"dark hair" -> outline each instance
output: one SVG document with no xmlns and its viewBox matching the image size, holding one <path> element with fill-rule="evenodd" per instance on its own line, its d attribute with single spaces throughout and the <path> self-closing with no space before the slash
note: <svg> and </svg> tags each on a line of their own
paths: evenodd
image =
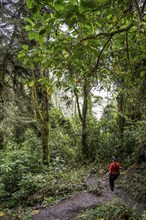
<svg viewBox="0 0 146 220">
<path fill-rule="evenodd" d="M 112 156 L 112 161 L 116 162 L 117 160 L 115 156 Z"/>
</svg>

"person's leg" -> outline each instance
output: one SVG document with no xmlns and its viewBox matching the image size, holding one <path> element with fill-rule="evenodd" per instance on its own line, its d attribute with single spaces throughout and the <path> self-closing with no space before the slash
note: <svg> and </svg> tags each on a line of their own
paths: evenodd
<svg viewBox="0 0 146 220">
<path fill-rule="evenodd" d="M 109 176 L 109 180 L 110 186 L 111 191 L 114 191 L 114 175 L 110 174 Z"/>
<path fill-rule="evenodd" d="M 115 180 L 119 177 L 119 173 L 115 173 L 114 176 L 114 180 Z"/>
<path fill-rule="evenodd" d="M 113 185 L 113 190 L 111 191 L 114 191 L 114 184 L 115 186 L 114 181 L 119 177 L 119 173 L 117 173 L 111 176 L 114 176 L 112 177 Z"/>
</svg>

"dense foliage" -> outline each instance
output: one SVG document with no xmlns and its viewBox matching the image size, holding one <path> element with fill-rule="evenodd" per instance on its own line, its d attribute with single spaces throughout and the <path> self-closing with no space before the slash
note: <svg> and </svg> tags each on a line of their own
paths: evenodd
<svg viewBox="0 0 146 220">
<path fill-rule="evenodd" d="M 78 191 L 82 187 L 81 176 L 86 174 L 83 166 L 93 162 L 99 166 L 108 162 L 113 154 L 117 156 L 125 169 L 129 166 L 141 167 L 134 170 L 136 183 L 131 185 L 131 193 L 137 199 L 142 199 L 146 187 L 141 187 L 144 179 L 139 176 L 144 175 L 144 170 L 146 159 L 146 54 L 145 50 L 146 44 L 146 13 L 145 9 L 146 1 L 130 0 L 123 1 L 117 0 L 67 0 L 38 1 L 30 0 L 23 1 L 5 0 L 0 3 L 2 17 L 1 32 L 0 85 L 0 149 L 1 153 L 0 164 L 0 199 L 3 207 L 14 207 L 18 204 L 24 204 L 31 205 L 49 202 L 57 198 L 73 192 L 74 185 L 79 185 Z M 114 209 L 113 212 L 122 215 L 124 208 L 128 214 L 127 208 L 121 204 L 122 210 Z M 126 173 L 125 183 L 130 182 L 130 177 Z M 141 179 L 136 196 L 134 192 L 138 185 L 139 179 Z M 106 91 L 106 98 L 99 95 Z M 136 215 L 130 212 L 131 218 Z M 59 178 L 61 184 L 56 183 Z M 136 171 L 140 168 L 140 173 Z M 43 197 L 46 193 L 47 198 Z M 102 115 L 99 110 L 102 109 Z"/>
</svg>

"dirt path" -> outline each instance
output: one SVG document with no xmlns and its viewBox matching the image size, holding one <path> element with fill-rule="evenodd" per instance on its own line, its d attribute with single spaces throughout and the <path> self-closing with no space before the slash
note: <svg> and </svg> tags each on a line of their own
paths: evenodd
<svg viewBox="0 0 146 220">
<path fill-rule="evenodd" d="M 72 220 L 82 211 L 88 208 L 92 208 L 103 203 L 110 201 L 115 198 L 120 198 L 122 199 L 132 207 L 136 206 L 136 202 L 131 199 L 127 196 L 125 192 L 120 189 L 116 189 L 113 195 L 109 189 L 108 182 L 107 178 L 103 178 L 99 180 L 98 180 L 94 178 L 88 178 L 87 180 L 86 178 L 86 183 L 89 189 L 90 190 L 84 190 L 78 193 L 74 194 L 75 195 L 71 198 L 61 201 L 54 205 L 44 209 L 39 210 L 39 213 L 33 215 L 32 220 Z M 137 210 L 140 215 L 143 210 L 144 210 L 144 208 L 142 204 L 137 204 Z M 93 188 L 96 189 L 94 188 L 100 189 L 100 195 L 96 195 L 99 194 L 94 192 L 93 194 Z"/>
</svg>

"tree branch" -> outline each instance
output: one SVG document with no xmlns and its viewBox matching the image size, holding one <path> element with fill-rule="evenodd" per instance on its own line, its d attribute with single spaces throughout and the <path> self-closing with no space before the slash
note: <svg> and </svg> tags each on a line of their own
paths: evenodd
<svg viewBox="0 0 146 220">
<path fill-rule="evenodd" d="M 120 30 L 120 28 L 116 30 L 109 33 L 107 32 L 103 32 L 93 35 L 91 35 L 87 37 L 82 39 L 81 42 L 81 43 L 86 40 L 95 39 L 99 37 L 112 37 L 117 34 L 127 31 L 133 26 L 133 23 L 131 23 L 131 24 L 124 28 L 121 28 Z"/>
<path fill-rule="evenodd" d="M 91 72 L 91 73 L 95 72 L 98 67 L 100 59 L 104 50 L 108 44 L 109 42 L 112 38 L 112 37 L 111 35 L 105 44 L 100 52 L 95 66 Z"/>
<path fill-rule="evenodd" d="M 140 21 L 142 21 L 142 15 L 138 4 L 137 0 L 133 0 L 134 5 L 136 9 L 137 14 Z"/>
<path fill-rule="evenodd" d="M 82 122 L 83 120 L 83 119 L 80 108 L 79 103 L 79 98 L 77 93 L 74 88 L 74 92 L 76 99 L 77 105 L 79 116 L 81 120 Z"/>
</svg>

